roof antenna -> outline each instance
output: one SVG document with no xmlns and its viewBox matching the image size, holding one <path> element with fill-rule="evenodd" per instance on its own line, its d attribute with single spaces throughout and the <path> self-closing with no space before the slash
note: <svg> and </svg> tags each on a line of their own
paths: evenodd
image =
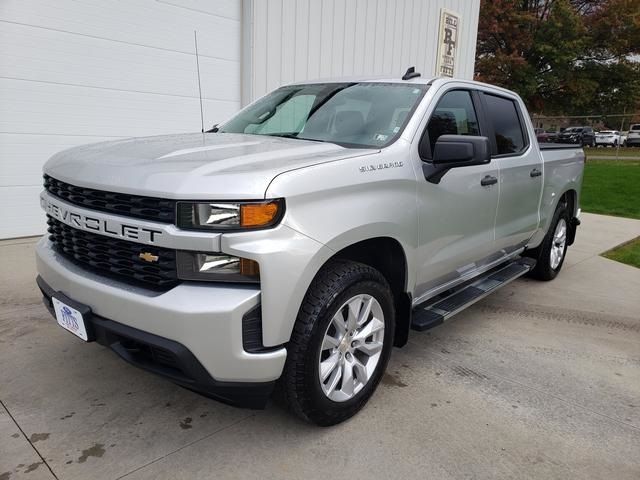
<svg viewBox="0 0 640 480">
<path fill-rule="evenodd" d="M 199 61 L 198 49 L 197 40 L 197 33 L 194 29 L 194 38 L 195 50 L 197 70 L 198 85 L 199 93 L 200 110 L 201 116 L 201 132 L 204 133 L 203 105 L 200 74 Z"/>
<path fill-rule="evenodd" d="M 413 66 L 408 68 L 406 72 L 402 78 L 402 80 L 407 80 L 421 76 L 421 74 L 415 71 L 415 67 Z"/>
</svg>

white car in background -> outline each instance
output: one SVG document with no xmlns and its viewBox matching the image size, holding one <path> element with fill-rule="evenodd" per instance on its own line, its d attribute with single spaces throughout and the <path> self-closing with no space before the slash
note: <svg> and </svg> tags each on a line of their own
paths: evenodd
<svg viewBox="0 0 640 480">
<path fill-rule="evenodd" d="M 619 131 L 603 130 L 595 134 L 595 140 L 596 146 L 611 146 L 615 147 L 622 143 L 621 136 Z"/>
<path fill-rule="evenodd" d="M 640 124 L 631 124 L 626 141 L 626 146 L 630 147 L 633 146 L 640 146 Z"/>
</svg>

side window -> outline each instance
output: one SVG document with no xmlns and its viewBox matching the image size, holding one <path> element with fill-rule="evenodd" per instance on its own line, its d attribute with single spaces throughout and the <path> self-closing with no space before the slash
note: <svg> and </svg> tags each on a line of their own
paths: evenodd
<svg viewBox="0 0 640 480">
<path fill-rule="evenodd" d="M 470 92 L 465 90 L 453 90 L 444 94 L 438 103 L 427 125 L 427 130 L 431 146 L 432 152 L 438 139 L 441 135 L 480 135 L 478 123 Z"/>
<path fill-rule="evenodd" d="M 522 126 L 515 103 L 513 100 L 489 94 L 484 94 L 487 108 L 487 114 L 493 125 L 495 133 L 495 139 L 497 144 L 498 154 L 507 154 L 520 152 L 524 149 L 525 143 Z"/>
</svg>

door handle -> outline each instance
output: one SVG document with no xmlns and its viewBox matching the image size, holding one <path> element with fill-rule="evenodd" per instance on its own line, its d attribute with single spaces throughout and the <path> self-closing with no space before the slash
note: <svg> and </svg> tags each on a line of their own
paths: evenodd
<svg viewBox="0 0 640 480">
<path fill-rule="evenodd" d="M 534 178 L 542 175 L 542 172 L 536 168 L 534 168 L 530 173 L 530 177 Z"/>
<path fill-rule="evenodd" d="M 489 186 L 497 183 L 498 181 L 499 180 L 495 177 L 490 175 L 487 175 L 482 178 L 481 183 L 482 186 Z"/>
</svg>

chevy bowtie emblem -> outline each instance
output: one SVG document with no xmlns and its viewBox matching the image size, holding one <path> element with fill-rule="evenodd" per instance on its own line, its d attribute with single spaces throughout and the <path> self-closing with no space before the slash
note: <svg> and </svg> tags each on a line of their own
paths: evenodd
<svg viewBox="0 0 640 480">
<path fill-rule="evenodd" d="M 139 254 L 139 258 L 147 262 L 151 263 L 156 262 L 159 260 L 159 256 L 153 254 L 149 252 L 144 252 Z"/>
</svg>

